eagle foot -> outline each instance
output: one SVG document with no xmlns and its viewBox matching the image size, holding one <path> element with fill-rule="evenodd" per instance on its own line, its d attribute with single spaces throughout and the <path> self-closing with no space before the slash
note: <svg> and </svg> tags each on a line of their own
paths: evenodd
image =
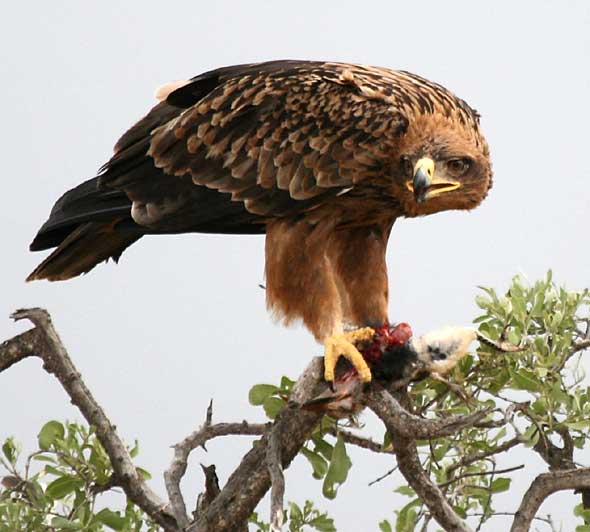
<svg viewBox="0 0 590 532">
<path fill-rule="evenodd" d="M 370 368 L 360 352 L 354 345 L 357 342 L 371 340 L 376 332 L 371 327 L 365 327 L 351 331 L 346 333 L 333 335 L 326 339 L 324 343 L 325 352 L 324 357 L 324 379 L 328 382 L 333 382 L 335 377 L 335 368 L 339 358 L 343 355 L 351 363 L 356 370 L 361 382 L 370 382 L 372 378 Z"/>
</svg>

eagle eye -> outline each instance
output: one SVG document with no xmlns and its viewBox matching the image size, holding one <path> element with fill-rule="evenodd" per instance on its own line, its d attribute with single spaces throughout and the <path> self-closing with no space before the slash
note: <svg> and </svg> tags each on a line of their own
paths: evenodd
<svg viewBox="0 0 590 532">
<path fill-rule="evenodd" d="M 471 160 L 467 158 L 451 158 L 446 163 L 446 167 L 449 174 L 454 177 L 459 177 L 467 171 L 471 165 Z"/>
</svg>

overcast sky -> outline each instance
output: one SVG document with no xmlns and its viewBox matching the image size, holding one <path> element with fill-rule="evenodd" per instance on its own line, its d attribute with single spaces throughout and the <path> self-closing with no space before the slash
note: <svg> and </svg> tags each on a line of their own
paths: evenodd
<svg viewBox="0 0 590 532">
<path fill-rule="evenodd" d="M 247 391 L 256 382 L 277 382 L 283 374 L 295 377 L 320 348 L 301 327 L 286 329 L 271 322 L 265 310 L 263 283 L 263 237 L 189 235 L 145 238 L 125 253 L 119 265 L 102 265 L 86 276 L 63 283 L 24 283 L 24 278 L 45 255 L 28 253 L 28 244 L 62 192 L 91 177 L 108 158 L 118 136 L 152 106 L 154 89 L 169 80 L 186 78 L 219 66 L 281 58 L 349 61 L 409 70 L 445 85 L 480 111 L 494 162 L 494 187 L 485 203 L 472 213 L 445 213 L 418 220 L 400 220 L 394 227 L 388 253 L 391 286 L 390 317 L 410 322 L 417 334 L 447 324 L 469 324 L 477 312 L 473 300 L 479 284 L 503 288 L 516 272 L 534 281 L 551 266 L 558 280 L 573 289 L 590 285 L 590 253 L 588 249 L 590 81 L 590 1 L 466 2 L 326 2 L 299 0 L 295 2 L 60 1 L 42 2 L 11 2 L 0 22 L 0 63 L 2 172 L 0 222 L 2 241 L 0 288 L 0 341 L 13 336 L 28 326 L 9 322 L 8 314 L 21 306 L 46 306 L 87 383 L 127 441 L 141 440 L 139 463 L 154 474 L 154 487 L 163 493 L 162 472 L 172 458 L 169 446 L 200 425 L 209 399 L 214 398 L 214 420 L 262 420 L 261 412 L 247 404 Z M 340 531 L 372 530 L 406 500 L 392 494 L 393 480 L 368 488 L 367 483 L 391 467 L 391 459 L 351 450 L 355 468 L 334 502 L 322 500 L 320 483 L 311 479 L 306 461 L 299 457 L 288 474 L 288 498 L 300 502 L 312 497 L 335 518 Z M 81 419 L 58 384 L 42 370 L 38 360 L 28 360 L 0 375 L 1 439 L 12 434 L 30 449 L 42 424 L 49 419 Z M 192 464 L 216 462 L 223 483 L 251 441 L 226 438 L 209 444 L 209 453 L 198 452 Z M 541 509 L 563 519 L 564 530 L 573 529 L 572 497 L 556 495 Z M 520 475 L 513 484 L 515 491 L 497 509 L 511 512 L 528 482 Z M 202 483 L 195 466 L 186 487 L 192 492 Z M 364 418 L 375 435 L 382 434 L 367 413 Z M 517 454 L 507 458 L 509 466 L 521 463 Z M 503 521 L 493 520 L 486 530 L 498 529 Z"/>
</svg>

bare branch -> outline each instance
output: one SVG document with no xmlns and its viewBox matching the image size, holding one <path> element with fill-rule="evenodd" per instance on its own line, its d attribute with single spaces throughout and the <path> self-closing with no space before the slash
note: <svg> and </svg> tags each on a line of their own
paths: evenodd
<svg viewBox="0 0 590 532">
<path fill-rule="evenodd" d="M 28 357 L 35 356 L 39 356 L 45 346 L 43 336 L 38 329 L 31 329 L 15 337 L 0 344 L 0 372 L 5 370 L 14 364 Z"/>
<path fill-rule="evenodd" d="M 212 424 L 212 403 L 210 403 L 207 412 L 205 421 L 202 427 L 192 433 L 174 446 L 174 457 L 169 468 L 164 474 L 165 483 L 172 510 L 180 527 L 187 527 L 190 521 L 187 514 L 186 505 L 180 487 L 181 480 L 187 470 L 188 458 L 191 452 L 198 447 L 204 447 L 207 441 L 217 437 L 232 435 L 245 435 L 258 436 L 263 434 L 271 424 L 250 424 L 245 421 L 238 423 L 226 423 Z"/>
<path fill-rule="evenodd" d="M 279 435 L 276 430 L 277 426 L 275 424 L 269 435 L 266 456 L 266 460 L 271 480 L 271 504 L 270 519 L 271 531 L 276 532 L 281 531 L 284 521 L 284 515 L 283 508 L 284 500 L 285 482 L 281 462 L 281 452 Z"/>
<path fill-rule="evenodd" d="M 575 469 L 555 471 L 538 475 L 532 482 L 529 488 L 525 494 L 517 511 L 511 528 L 511 532 L 525 532 L 529 530 L 531 522 L 535 516 L 540 506 L 547 497 L 560 490 L 590 489 L 590 468 Z"/>
<path fill-rule="evenodd" d="M 365 400 L 368 407 L 375 412 L 385 425 L 391 436 L 399 470 L 426 506 L 432 516 L 445 530 L 453 532 L 467 532 L 471 530 L 468 526 L 456 513 L 446 499 L 440 488 L 433 483 L 421 465 L 414 439 L 426 439 L 436 434 L 449 434 L 448 430 L 452 428 L 456 431 L 464 426 L 468 426 L 467 419 L 472 423 L 481 419 L 487 413 L 456 418 L 443 421 L 452 421 L 449 425 L 434 424 L 437 420 L 424 420 L 408 413 L 387 391 L 375 391 L 368 393 Z"/>
<path fill-rule="evenodd" d="M 590 348 L 590 339 L 582 339 L 584 340 L 579 340 L 576 342 L 574 342 L 571 354 L 573 354 L 580 351 L 585 349 Z M 588 330 L 586 334 L 587 335 L 588 334 Z"/>
<path fill-rule="evenodd" d="M 380 417 L 387 427 L 392 426 L 400 435 L 416 439 L 428 439 L 452 435 L 464 428 L 472 426 L 487 416 L 493 409 L 489 408 L 464 416 L 452 416 L 442 419 L 424 419 L 414 415 L 405 410 L 393 396 L 384 390 L 373 390 L 366 394 L 364 400 L 366 405 Z"/>
<path fill-rule="evenodd" d="M 379 482 L 380 482 L 397 471 L 399 468 L 396 464 L 396 466 L 392 468 L 385 473 L 383 474 L 379 477 L 368 483 L 369 487 Z"/>
<path fill-rule="evenodd" d="M 345 430 L 340 430 L 332 429 L 328 432 L 334 436 L 340 435 L 343 441 L 349 444 L 380 454 L 395 454 L 392 448 L 384 448 L 382 444 L 369 438 L 362 437 Z"/>
<path fill-rule="evenodd" d="M 398 464 L 400 471 L 408 483 L 414 490 L 428 509 L 433 518 L 448 532 L 470 532 L 470 528 L 455 512 L 446 499 L 439 487 L 432 482 L 424 470 L 419 459 L 415 441 L 401 435 L 392 427 L 388 427 L 391 433 Z"/>
<path fill-rule="evenodd" d="M 259 501 L 271 486 L 270 474 L 266 466 L 266 456 L 268 444 L 268 431 L 258 444 L 245 455 L 240 464 L 231 475 L 221 492 L 212 503 L 205 514 L 201 516 L 187 528 L 187 532 L 197 532 L 229 530 L 236 530 L 249 517 Z M 320 419 L 322 414 L 300 409 L 298 405 L 302 404 L 317 396 L 319 383 L 323 374 L 323 358 L 316 357 L 312 360 L 295 385 L 291 397 L 293 403 L 282 410 L 274 421 L 274 429 L 278 437 L 283 470 L 289 465 Z M 231 512 L 226 511 L 231 507 Z"/>
<path fill-rule="evenodd" d="M 447 472 L 448 476 L 458 469 L 472 464 L 476 462 L 503 452 L 507 451 L 515 446 L 525 442 L 526 440 L 522 435 L 518 435 L 513 438 L 494 448 L 487 451 L 477 452 L 463 457 L 462 459 L 448 467 Z"/>
<path fill-rule="evenodd" d="M 474 477 L 486 476 L 512 472 L 518 470 L 525 468 L 524 464 L 508 468 L 488 471 L 475 472 L 465 473 L 438 485 L 439 488 L 444 488 L 465 478 Z"/>
<path fill-rule="evenodd" d="M 13 363 L 28 356 L 39 356 L 43 361 L 45 370 L 56 377 L 69 396 L 72 402 L 80 411 L 89 424 L 95 426 L 97 436 L 109 456 L 116 478 L 128 497 L 156 521 L 164 530 L 177 531 L 175 519 L 165 509 L 166 504 L 147 485 L 136 469 L 125 445 L 118 435 L 115 428 L 84 383 L 53 326 L 50 316 L 43 308 L 22 309 L 11 315 L 15 320 L 28 319 L 37 327 L 1 345 L 0 350 L 0 358 L 3 362 L 0 366 L 4 369 Z M 19 356 L 15 355 L 17 346 L 21 351 Z"/>
</svg>

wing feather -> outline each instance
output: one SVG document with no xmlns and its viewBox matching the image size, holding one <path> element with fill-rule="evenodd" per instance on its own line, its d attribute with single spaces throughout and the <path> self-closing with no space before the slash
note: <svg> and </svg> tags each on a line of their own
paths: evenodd
<svg viewBox="0 0 590 532">
<path fill-rule="evenodd" d="M 281 61 L 224 68 L 204 74 L 175 90 L 145 118 L 118 142 L 118 151 L 101 178 L 101 185 L 131 191 L 138 201 L 142 202 L 142 186 L 146 189 L 145 196 L 153 195 L 154 188 L 165 194 L 164 187 L 157 187 L 136 172 L 111 171 L 125 158 L 124 152 L 134 146 L 143 146 L 155 166 L 163 175 L 187 178 L 196 186 L 204 186 L 230 195 L 233 201 L 243 202 L 247 211 L 255 215 L 276 216 L 301 211 L 385 171 L 400 135 L 404 132 L 413 113 L 428 112 L 453 104 L 453 112 L 459 113 L 465 121 L 474 120 L 472 111 L 440 87 L 410 74 L 377 68 L 333 63 Z M 140 136 L 148 128 L 148 136 Z"/>
</svg>

